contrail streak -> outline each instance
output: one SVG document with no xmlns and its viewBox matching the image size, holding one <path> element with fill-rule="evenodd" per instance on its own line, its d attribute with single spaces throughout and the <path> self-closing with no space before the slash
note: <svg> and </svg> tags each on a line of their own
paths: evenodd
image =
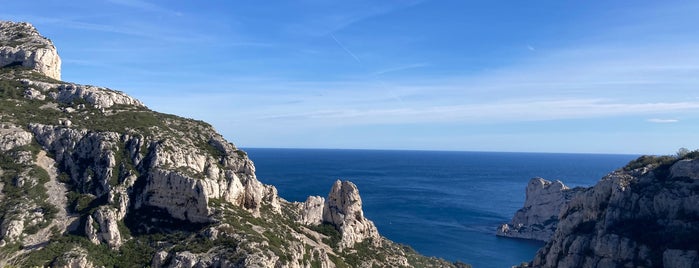
<svg viewBox="0 0 699 268">
<path fill-rule="evenodd" d="M 331 33 L 330 35 L 335 42 L 344 50 L 350 55 L 359 63 L 361 63 L 361 60 L 353 53 L 348 49 Z"/>
</svg>

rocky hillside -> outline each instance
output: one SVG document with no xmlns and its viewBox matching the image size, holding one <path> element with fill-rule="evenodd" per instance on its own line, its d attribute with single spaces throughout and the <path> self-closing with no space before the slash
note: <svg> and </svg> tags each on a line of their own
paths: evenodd
<svg viewBox="0 0 699 268">
<path fill-rule="evenodd" d="M 278 196 L 276 189 L 257 180 L 253 163 L 246 154 L 227 141 L 207 123 L 152 111 L 139 101 L 121 92 L 101 87 L 81 85 L 60 81 L 60 60 L 52 43 L 27 23 L 0 22 L 0 168 L 0 266 L 107 267 L 450 267 L 456 265 L 438 259 L 421 256 L 408 247 L 394 243 L 380 236 L 374 224 L 363 216 L 361 199 L 357 187 L 350 182 L 336 181 L 326 198 L 311 195 L 306 202 L 288 202 Z"/>
<path fill-rule="evenodd" d="M 563 207 L 560 212 L 556 231 L 544 247 L 538 251 L 533 261 L 523 266 L 542 267 L 699 267 L 699 150 L 675 157 L 667 156 L 661 157 L 645 156 L 633 161 L 623 168 L 613 172 L 600 180 L 595 186 L 582 190 Z"/>
</svg>

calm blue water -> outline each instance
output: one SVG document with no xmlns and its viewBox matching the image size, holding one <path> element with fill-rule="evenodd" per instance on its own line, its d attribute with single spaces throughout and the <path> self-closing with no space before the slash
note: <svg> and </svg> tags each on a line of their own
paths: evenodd
<svg viewBox="0 0 699 268">
<path fill-rule="evenodd" d="M 559 179 L 570 186 L 590 186 L 609 172 L 624 165 L 637 156 L 629 155 L 557 154 L 525 153 L 453 152 L 416 151 L 335 150 L 296 149 L 245 149 L 256 165 L 258 178 L 264 183 L 276 185 L 280 196 L 290 201 L 304 201 L 308 195 L 327 196 L 331 186 L 336 179 L 350 180 L 358 186 L 364 205 L 365 215 L 375 223 L 381 234 L 396 242 L 407 244 L 423 254 L 472 264 L 476 267 L 506 267 L 530 260 L 542 243 L 524 240 L 501 238 L 494 235 L 497 226 L 509 220 L 517 209 L 522 206 L 525 198 L 524 190 L 530 178 L 538 176 L 548 179 Z"/>
</svg>

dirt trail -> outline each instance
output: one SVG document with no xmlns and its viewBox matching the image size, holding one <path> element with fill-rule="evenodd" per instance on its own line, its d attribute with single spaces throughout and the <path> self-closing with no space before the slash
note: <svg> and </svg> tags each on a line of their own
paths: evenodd
<svg viewBox="0 0 699 268">
<path fill-rule="evenodd" d="M 51 235 L 51 229 L 57 229 L 62 232 L 64 232 L 77 221 L 77 216 L 68 214 L 67 209 L 67 202 L 68 202 L 66 194 L 68 190 L 65 184 L 58 181 L 58 175 L 55 161 L 51 158 L 47 156 L 46 152 L 42 150 L 37 156 L 36 164 L 43 169 L 46 170 L 49 175 L 50 180 L 46 183 L 44 185 L 47 190 L 48 202 L 55 206 L 58 210 L 52 222 L 48 227 L 41 230 L 37 233 L 29 236 L 24 239 L 24 244 L 25 248 L 30 249 L 40 247 L 47 243 Z"/>
</svg>

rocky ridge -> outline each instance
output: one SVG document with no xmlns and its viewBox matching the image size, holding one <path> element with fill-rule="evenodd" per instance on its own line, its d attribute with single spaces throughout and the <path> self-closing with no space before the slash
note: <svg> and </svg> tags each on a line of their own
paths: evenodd
<svg viewBox="0 0 699 268">
<path fill-rule="evenodd" d="M 582 190 L 561 209 L 556 231 L 544 247 L 539 250 L 533 260 L 523 266 L 530 267 L 699 267 L 699 243 L 695 240 L 699 235 L 699 165 L 699 150 L 677 157 L 665 156 L 661 157 L 645 156 L 633 161 L 623 168 L 613 172 L 601 179 L 595 186 Z"/>
<path fill-rule="evenodd" d="M 516 212 L 510 222 L 501 225 L 498 229 L 496 235 L 501 236 L 544 241 L 548 241 L 554 233 L 558 224 L 559 214 L 562 208 L 569 203 L 575 195 L 584 189 L 580 187 L 571 189 L 558 180 L 552 182 L 541 178 L 532 178 L 526 188 L 526 197 L 524 207 Z"/>
<path fill-rule="evenodd" d="M 381 237 L 372 222 L 364 217 L 359 193 L 354 183 L 337 181 L 326 198 L 310 196 L 306 202 L 289 202 L 279 197 L 275 188 L 261 183 L 255 175 L 255 166 L 245 153 L 227 141 L 209 125 L 203 122 L 155 112 L 124 93 L 106 88 L 73 84 L 60 81 L 60 61 L 55 54 L 54 65 L 39 64 L 37 58 L 20 56 L 16 50 L 23 50 L 22 55 L 33 55 L 56 49 L 28 23 L 1 22 L 0 57 L 12 60 L 0 70 L 0 238 L 0 265 L 70 267 L 115 266 L 192 267 L 451 267 L 451 263 L 422 256 L 409 249 Z"/>
</svg>

